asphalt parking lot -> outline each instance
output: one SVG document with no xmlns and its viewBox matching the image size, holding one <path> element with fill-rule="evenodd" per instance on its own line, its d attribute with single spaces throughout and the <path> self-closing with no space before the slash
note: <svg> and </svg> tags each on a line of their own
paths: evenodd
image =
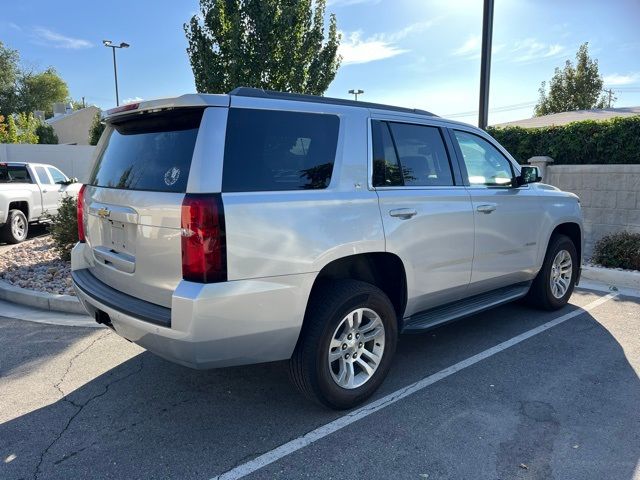
<svg viewBox="0 0 640 480">
<path fill-rule="evenodd" d="M 229 472 L 221 478 L 258 478 L 388 479 L 640 479 L 640 303 L 639 299 L 577 290 L 568 306 L 558 312 L 540 312 L 516 303 L 419 335 L 401 337 L 392 372 L 369 406 L 355 412 L 332 412 L 308 403 L 290 385 L 283 363 L 196 372 L 167 362 L 103 329 L 55 326 L 0 317 L 0 479 L 58 479 L 81 478 L 137 479 L 211 479 Z"/>
</svg>

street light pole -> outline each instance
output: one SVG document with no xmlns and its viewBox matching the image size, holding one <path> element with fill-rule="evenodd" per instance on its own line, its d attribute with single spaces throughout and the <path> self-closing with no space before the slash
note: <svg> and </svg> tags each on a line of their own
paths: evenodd
<svg viewBox="0 0 640 480">
<path fill-rule="evenodd" d="M 481 60 L 479 114 L 478 127 L 486 130 L 488 122 L 490 75 L 491 61 L 492 40 L 493 22 L 494 0 L 484 0 L 483 17 L 482 42 Z"/>
<path fill-rule="evenodd" d="M 106 47 L 112 48 L 113 57 L 114 77 L 115 82 L 116 102 L 116 106 L 119 106 L 119 97 L 118 86 L 117 69 L 116 57 L 115 48 L 128 48 L 130 45 L 122 41 L 119 45 L 112 44 L 114 43 L 110 40 L 103 40 L 103 45 Z"/>
<path fill-rule="evenodd" d="M 352 89 L 348 91 L 349 94 L 353 94 L 355 97 L 355 101 L 359 100 L 358 99 L 358 95 L 360 95 L 364 93 L 364 90 L 358 89 Z"/>
</svg>

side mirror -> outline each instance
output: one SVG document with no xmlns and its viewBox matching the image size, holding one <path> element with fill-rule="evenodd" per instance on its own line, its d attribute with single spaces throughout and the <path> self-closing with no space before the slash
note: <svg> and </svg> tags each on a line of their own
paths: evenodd
<svg viewBox="0 0 640 480">
<path fill-rule="evenodd" d="M 537 166 L 522 166 L 520 174 L 516 179 L 517 186 L 521 186 L 527 184 L 539 182 L 542 180 Z"/>
<path fill-rule="evenodd" d="M 70 185 L 78 182 L 78 179 L 75 177 L 73 177 L 65 181 L 59 181 L 55 183 L 57 183 L 63 185 Z"/>
</svg>

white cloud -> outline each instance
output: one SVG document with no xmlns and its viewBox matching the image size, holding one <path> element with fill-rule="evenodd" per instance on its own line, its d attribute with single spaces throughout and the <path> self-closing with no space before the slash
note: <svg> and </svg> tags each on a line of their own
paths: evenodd
<svg viewBox="0 0 640 480">
<path fill-rule="evenodd" d="M 8 23 L 8 24 L 10 28 L 11 28 L 18 31 L 22 31 L 22 29 L 18 24 L 11 22 Z"/>
<path fill-rule="evenodd" d="M 481 36 L 470 36 L 463 44 L 452 52 L 453 55 L 458 56 L 464 57 L 468 59 L 479 59 L 481 56 Z M 501 51 L 505 48 L 505 44 L 492 44 L 492 55 L 494 55 Z"/>
<path fill-rule="evenodd" d="M 93 44 L 87 40 L 70 37 L 63 35 L 43 27 L 36 27 L 34 30 L 35 42 L 41 45 L 51 46 L 55 48 L 72 49 L 81 49 L 93 47 Z"/>
<path fill-rule="evenodd" d="M 345 65 L 366 63 L 393 57 L 401 54 L 407 52 L 407 50 L 399 48 L 391 43 L 379 37 L 362 38 L 362 32 L 351 32 L 341 43 L 338 52 L 343 57 L 342 64 Z"/>
<path fill-rule="evenodd" d="M 417 22 L 410 25 L 398 31 L 387 34 L 383 34 L 382 37 L 386 40 L 390 42 L 397 42 L 402 40 L 414 34 L 420 33 L 430 28 L 435 24 L 441 20 L 441 17 L 438 17 L 431 20 L 421 22 Z"/>
<path fill-rule="evenodd" d="M 615 73 L 603 77 L 604 84 L 609 85 L 625 85 L 632 84 L 640 80 L 640 72 L 635 72 L 624 75 Z"/>
<path fill-rule="evenodd" d="M 339 53 L 343 58 L 343 65 L 366 63 L 393 57 L 410 51 L 401 47 L 396 44 L 412 35 L 419 33 L 432 27 L 439 19 L 434 19 L 429 21 L 417 22 L 395 32 L 382 33 L 376 34 L 363 39 L 362 31 L 357 31 L 348 33 L 342 32 L 343 38 L 339 48 Z"/>
<path fill-rule="evenodd" d="M 478 35 L 470 37 L 459 47 L 453 51 L 454 55 L 458 56 L 479 55 L 480 50 L 481 46 L 481 37 Z"/>
<path fill-rule="evenodd" d="M 140 102 L 144 100 L 142 97 L 137 96 L 135 97 L 127 98 L 123 100 L 122 100 L 121 104 L 123 105 L 131 103 L 135 103 Z"/>
<path fill-rule="evenodd" d="M 516 42 L 510 53 L 512 60 L 519 62 L 527 62 L 540 59 L 553 57 L 565 54 L 567 51 L 566 47 L 559 44 L 548 44 L 541 42 L 534 38 L 529 38 Z"/>
</svg>

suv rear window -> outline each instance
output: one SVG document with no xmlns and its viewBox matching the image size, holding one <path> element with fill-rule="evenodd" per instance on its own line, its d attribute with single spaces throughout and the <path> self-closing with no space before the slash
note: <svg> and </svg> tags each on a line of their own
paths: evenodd
<svg viewBox="0 0 640 480">
<path fill-rule="evenodd" d="M 325 189 L 330 182 L 336 151 L 339 126 L 339 119 L 336 115 L 296 112 L 246 109 L 230 109 L 227 128 L 222 186 L 224 192 L 276 191 L 306 189 Z"/>
<path fill-rule="evenodd" d="M 32 183 L 32 180 L 26 166 L 18 166 L 14 165 L 0 164 L 0 183 Z"/>
<path fill-rule="evenodd" d="M 199 109 L 177 109 L 168 111 L 130 116 L 112 123 L 112 127 L 99 154 L 90 183 L 95 186 L 120 189 L 171 192 L 185 192 L 193 153 L 203 110 Z"/>
</svg>

